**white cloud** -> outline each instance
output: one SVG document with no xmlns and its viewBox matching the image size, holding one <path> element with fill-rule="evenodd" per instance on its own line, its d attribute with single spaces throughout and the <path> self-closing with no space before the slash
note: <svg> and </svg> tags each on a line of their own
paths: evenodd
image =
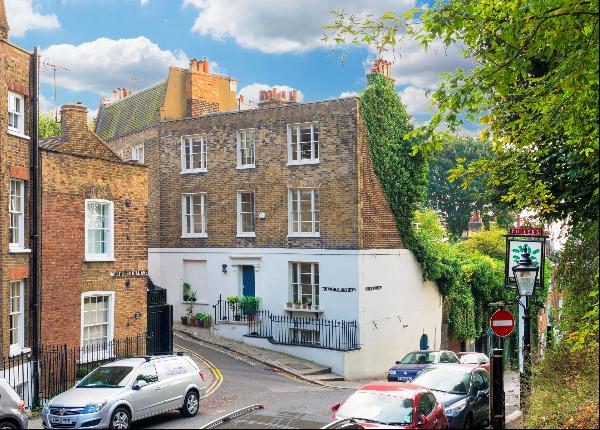
<svg viewBox="0 0 600 430">
<path fill-rule="evenodd" d="M 259 92 L 262 90 L 268 90 L 274 88 L 280 91 L 289 91 L 295 89 L 291 87 L 286 85 L 269 85 L 262 83 L 254 83 L 243 87 L 240 89 L 239 94 L 243 96 L 247 102 L 250 102 L 255 104 L 259 102 Z M 298 90 L 298 101 L 301 102 L 304 96 L 303 96 L 302 92 Z"/>
<path fill-rule="evenodd" d="M 140 5 L 142 5 L 143 6 L 148 4 L 149 2 L 149 0 L 140 0 Z"/>
<path fill-rule="evenodd" d="M 63 44 L 50 46 L 42 51 L 41 56 L 52 63 L 66 68 L 71 71 L 58 71 L 57 76 L 57 85 L 73 91 L 93 91 L 101 95 L 107 95 L 115 88 L 121 86 L 139 88 L 149 86 L 167 77 L 169 66 L 187 67 L 189 62 L 185 53 L 163 50 L 157 45 L 145 37 L 141 36 L 133 39 L 121 39 L 117 40 L 102 38 L 78 45 Z M 41 81 L 50 83 L 53 75 L 48 71 L 42 73 Z"/>
<path fill-rule="evenodd" d="M 399 91 L 399 95 L 407 110 L 411 114 L 417 114 L 430 113 L 432 112 L 429 100 L 425 89 L 411 86 L 408 86 Z"/>
<path fill-rule="evenodd" d="M 19 38 L 24 36 L 27 31 L 39 29 L 44 30 L 50 30 L 60 28 L 60 22 L 55 14 L 51 14 L 45 15 L 37 12 L 31 0 L 5 0 L 6 12 L 10 28 L 10 35 Z"/>
<path fill-rule="evenodd" d="M 303 52 L 324 46 L 321 38 L 324 32 L 321 26 L 333 23 L 332 11 L 343 10 L 347 13 L 362 15 L 369 13 L 380 15 L 389 10 L 402 11 L 414 6 L 416 0 L 299 0 L 184 0 L 183 4 L 200 10 L 192 29 L 194 33 L 219 39 L 233 38 L 240 46 L 268 53 Z"/>
<path fill-rule="evenodd" d="M 345 91 L 341 93 L 339 97 L 341 98 L 346 97 L 351 97 L 358 96 L 359 94 L 358 92 L 352 91 Z"/>
</svg>

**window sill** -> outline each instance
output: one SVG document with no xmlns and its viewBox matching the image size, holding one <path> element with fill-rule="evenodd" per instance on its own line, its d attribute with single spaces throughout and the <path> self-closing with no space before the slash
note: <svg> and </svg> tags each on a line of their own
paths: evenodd
<svg viewBox="0 0 600 430">
<path fill-rule="evenodd" d="M 320 313 L 318 314 L 324 313 L 324 309 L 309 309 L 299 308 L 301 309 L 285 307 L 284 309 L 285 311 L 303 313 Z"/>
<path fill-rule="evenodd" d="M 13 349 L 12 345 L 11 348 L 9 352 L 9 356 L 12 357 L 14 357 L 22 354 L 26 354 L 31 352 L 31 348 L 27 348 L 15 347 Z"/>
<path fill-rule="evenodd" d="M 317 160 L 298 161 L 288 161 L 287 166 L 293 166 L 310 165 L 320 164 L 320 159 L 315 159 Z"/>
<path fill-rule="evenodd" d="M 31 249 L 24 248 L 18 247 L 9 247 L 9 254 L 28 254 L 32 252 Z"/>
<path fill-rule="evenodd" d="M 30 140 L 30 137 L 18 131 L 9 129 L 7 130 L 7 134 L 20 138 L 27 140 Z"/>
<path fill-rule="evenodd" d="M 292 234 L 288 234 L 287 238 L 292 239 L 301 238 L 299 239 L 306 238 L 319 238 L 321 237 L 320 233 L 315 233 L 299 234 L 296 233 Z"/>
<path fill-rule="evenodd" d="M 197 301 L 192 303 L 192 306 L 197 305 L 202 305 L 206 306 L 211 304 L 207 301 Z M 181 304 L 189 306 L 191 304 L 188 302 L 182 301 Z"/>
<path fill-rule="evenodd" d="M 117 260 L 113 257 L 96 257 L 86 256 L 84 260 L 85 263 L 104 262 L 114 262 Z"/>
<path fill-rule="evenodd" d="M 208 238 L 208 234 L 190 234 L 188 235 L 182 235 L 181 238 L 184 239 L 204 238 Z"/>
<path fill-rule="evenodd" d="M 184 170 L 183 169 L 180 173 L 183 175 L 187 174 L 202 173 L 207 173 L 207 168 L 202 168 L 202 169 Z"/>
<path fill-rule="evenodd" d="M 257 167 L 253 164 L 251 165 L 239 165 L 237 166 L 237 170 L 245 170 L 254 169 Z"/>
<path fill-rule="evenodd" d="M 256 233 L 238 233 L 236 237 L 239 238 L 254 238 L 256 237 Z"/>
</svg>

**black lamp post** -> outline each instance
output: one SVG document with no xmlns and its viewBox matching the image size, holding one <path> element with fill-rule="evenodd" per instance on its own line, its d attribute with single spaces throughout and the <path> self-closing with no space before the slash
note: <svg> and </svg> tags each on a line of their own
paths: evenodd
<svg viewBox="0 0 600 430">
<path fill-rule="evenodd" d="M 537 282 L 539 271 L 539 267 L 535 266 L 530 257 L 531 255 L 527 246 L 525 252 L 521 254 L 521 258 L 516 266 L 512 269 L 519 295 L 525 298 L 524 316 L 523 319 L 524 323 L 523 344 L 523 372 L 520 379 L 521 406 L 522 410 L 524 406 L 523 402 L 527 394 L 531 370 L 530 368 L 531 340 L 531 329 L 530 298 L 534 293 Z"/>
</svg>

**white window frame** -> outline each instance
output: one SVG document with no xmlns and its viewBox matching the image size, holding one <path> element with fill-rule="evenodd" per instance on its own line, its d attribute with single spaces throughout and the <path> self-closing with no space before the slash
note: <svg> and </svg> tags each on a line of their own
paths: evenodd
<svg viewBox="0 0 600 430">
<path fill-rule="evenodd" d="M 123 161 L 125 157 L 125 153 L 124 149 L 121 149 L 117 151 L 117 154 Z"/>
<path fill-rule="evenodd" d="M 84 226 L 85 232 L 85 261 L 90 262 L 115 261 L 114 252 L 114 203 L 111 201 L 100 199 L 86 199 L 85 202 Z M 107 248 L 107 252 L 103 254 L 90 254 L 88 251 L 88 227 L 87 223 L 88 217 L 88 208 L 90 204 L 99 204 L 108 205 L 108 227 Z"/>
<path fill-rule="evenodd" d="M 202 173 L 207 172 L 207 165 L 208 161 L 207 152 L 207 138 L 199 135 L 193 136 L 183 136 L 181 139 L 181 174 L 194 173 Z M 193 145 L 193 141 L 198 139 L 201 141 L 199 154 L 197 154 L 200 158 L 200 168 L 193 168 L 194 159 L 192 151 Z M 190 168 L 187 168 L 186 149 L 189 144 L 190 148 Z"/>
<path fill-rule="evenodd" d="M 320 216 L 318 196 L 319 188 L 288 188 L 288 237 L 320 237 Z M 293 226 L 294 225 L 293 218 L 294 211 L 293 204 L 293 194 L 298 193 L 304 191 L 311 191 L 311 212 L 312 232 L 293 232 Z M 299 220 L 299 228 L 302 229 L 301 208 L 300 209 L 301 203 L 299 197 L 297 200 L 297 208 Z"/>
<path fill-rule="evenodd" d="M 17 116 L 17 127 L 13 127 L 7 124 L 7 132 L 10 134 L 15 135 L 19 137 L 28 138 L 25 134 L 25 98 L 23 95 L 9 91 L 8 94 L 8 115 L 12 114 Z M 16 110 L 16 100 L 19 100 L 21 109 L 20 111 Z"/>
<path fill-rule="evenodd" d="M 288 153 L 288 165 L 295 165 L 316 164 L 320 163 L 320 158 L 321 150 L 320 139 L 321 137 L 319 123 L 317 122 L 308 122 L 304 123 L 288 124 L 287 129 Z M 302 159 L 302 155 L 301 146 L 299 142 L 300 138 L 300 129 L 309 126 L 311 129 L 311 159 Z M 297 160 L 293 160 L 292 131 L 293 127 L 296 129 L 296 135 L 298 140 L 296 150 Z M 318 133 L 319 137 L 316 141 L 314 138 L 315 125 L 319 129 Z M 318 156 L 314 156 L 316 152 Z"/>
<path fill-rule="evenodd" d="M 183 193 L 181 201 L 181 223 L 182 238 L 208 238 L 207 227 L 207 193 Z M 201 213 L 199 214 L 192 213 L 188 214 L 186 212 L 186 203 L 187 197 L 198 196 L 200 197 Z M 187 215 L 192 217 L 190 225 L 194 226 L 194 217 L 199 215 L 201 219 L 201 224 L 202 232 L 188 232 L 186 228 L 187 224 L 186 219 Z M 193 211 L 193 203 L 191 207 Z"/>
<path fill-rule="evenodd" d="M 237 237 L 256 237 L 256 205 L 255 198 L 256 196 L 254 191 L 238 191 L 237 194 Z M 242 229 L 243 225 L 242 218 L 242 194 L 253 194 L 253 207 L 254 227 L 254 231 L 250 232 L 243 232 Z"/>
<path fill-rule="evenodd" d="M 301 264 L 311 264 L 311 282 L 312 292 L 311 294 L 312 306 L 320 306 L 320 301 L 321 295 L 319 290 L 320 286 L 320 268 L 318 262 L 308 261 L 291 261 L 289 264 L 289 302 L 294 303 L 294 288 L 298 288 L 297 293 L 298 297 L 302 298 L 302 287 L 300 282 L 301 278 Z M 293 266 L 296 266 L 298 278 L 294 280 L 293 273 Z M 319 283 L 315 283 L 315 275 L 318 270 L 319 272 Z M 314 269 L 316 265 L 317 271 Z M 302 299 L 300 304 L 303 304 Z"/>
<path fill-rule="evenodd" d="M 134 146 L 131 150 L 132 152 L 132 160 L 138 161 L 139 164 L 145 164 L 145 146 L 142 142 L 142 144 Z"/>
<path fill-rule="evenodd" d="M 256 129 L 252 128 L 248 129 L 244 129 L 238 130 L 237 135 L 237 169 L 251 169 L 256 167 Z M 252 140 L 253 138 L 252 147 L 252 163 L 247 164 L 243 162 L 242 153 L 242 144 L 246 144 L 246 150 L 248 141 L 247 137 L 249 133 L 252 133 Z"/>
<path fill-rule="evenodd" d="M 19 328 L 17 343 L 10 344 L 9 353 L 10 356 L 18 355 L 26 351 L 24 343 L 25 324 L 24 321 L 24 298 L 25 290 L 24 286 L 25 284 L 24 280 L 11 280 L 9 283 L 9 332 L 10 330 L 10 325 L 14 316 L 16 314 Z M 19 311 L 15 312 L 12 308 L 13 297 L 12 293 L 14 284 L 18 284 L 19 292 Z M 10 332 L 9 334 L 9 343 L 10 341 Z"/>
<path fill-rule="evenodd" d="M 86 362 L 98 360 L 100 358 L 109 358 L 114 355 L 114 351 L 111 350 L 111 346 L 114 339 L 115 315 L 114 309 L 115 305 L 115 291 L 89 291 L 81 294 L 80 313 L 81 328 L 80 333 L 80 346 L 82 350 L 80 357 L 81 362 Z M 107 348 L 104 350 L 94 349 L 94 351 L 88 350 L 86 354 L 84 347 L 84 336 L 85 330 L 84 309 L 85 299 L 93 297 L 109 297 L 108 308 Z"/>
<path fill-rule="evenodd" d="M 10 178 L 9 185 L 9 231 L 15 227 L 11 227 L 11 225 L 13 214 L 18 216 L 18 224 L 16 227 L 18 234 L 18 242 L 9 242 L 9 252 L 15 252 L 24 251 L 25 229 L 25 181 L 18 179 Z M 17 189 L 17 193 L 20 197 L 20 211 L 14 210 L 11 204 L 13 193 L 12 191 L 13 187 L 13 183 L 16 184 Z"/>
</svg>

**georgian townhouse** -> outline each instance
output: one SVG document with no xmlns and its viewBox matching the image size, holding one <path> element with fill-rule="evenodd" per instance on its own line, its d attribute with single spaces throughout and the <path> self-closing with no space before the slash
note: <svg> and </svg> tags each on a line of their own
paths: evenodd
<svg viewBox="0 0 600 430">
<path fill-rule="evenodd" d="M 298 104 L 297 94 L 274 90 L 262 91 L 257 109 L 204 112 L 200 115 L 159 121 L 152 129 L 157 138 L 146 142 L 145 152 L 156 154 L 145 159 L 150 166 L 151 181 L 156 187 L 150 195 L 150 216 L 157 230 L 148 251 L 150 276 L 166 289 L 177 320 L 190 312 L 206 312 L 215 318 L 214 330 L 220 335 L 306 358 L 325 365 L 347 378 L 378 377 L 405 353 L 419 348 L 424 339 L 430 348 L 440 347 L 442 300 L 435 284 L 423 282 L 422 272 L 413 255 L 404 247 L 377 176 L 373 171 L 357 97 Z M 116 113 L 130 96 L 111 105 L 113 115 L 100 111 L 96 130 L 100 134 L 125 120 Z M 136 145 L 136 140 L 124 137 L 108 143 L 116 149 Z M 249 297 L 261 298 L 258 313 L 239 303 Z M 384 67 L 378 73 L 390 73 Z"/>
<path fill-rule="evenodd" d="M 0 356 L 15 356 L 31 350 L 29 307 L 30 244 L 29 237 L 30 225 L 29 182 L 30 172 L 31 96 L 33 92 L 30 73 L 33 59 L 32 54 L 9 42 L 8 37 L 9 29 L 4 6 L 4 0 L 0 0 L 0 205 Z"/>
<path fill-rule="evenodd" d="M 46 345 L 66 345 L 70 347 L 103 347 L 113 341 L 143 334 L 146 330 L 147 244 L 147 218 L 148 176 L 146 167 L 136 162 L 124 162 L 104 142 L 88 129 L 86 107 L 79 103 L 64 105 L 61 110 L 61 137 L 40 139 L 42 187 L 42 265 L 41 342 Z"/>
</svg>

